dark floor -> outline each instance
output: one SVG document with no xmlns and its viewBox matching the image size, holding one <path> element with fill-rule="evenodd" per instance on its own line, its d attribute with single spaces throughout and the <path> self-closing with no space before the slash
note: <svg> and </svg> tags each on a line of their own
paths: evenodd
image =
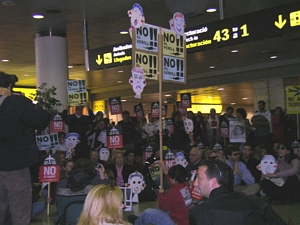
<svg viewBox="0 0 300 225">
<path fill-rule="evenodd" d="M 300 203 L 295 203 L 291 205 L 272 205 L 273 209 L 284 219 L 282 220 L 288 221 L 289 217 L 293 222 L 296 225 L 300 225 Z M 55 218 L 56 212 L 56 206 L 51 204 L 50 209 L 50 216 L 47 216 L 46 212 L 45 212 L 32 220 L 31 225 L 53 225 L 53 219 Z M 152 201 L 154 202 L 133 203 L 132 211 L 130 212 L 124 212 L 124 218 L 127 222 L 127 216 L 131 214 L 137 215 L 137 216 L 141 214 L 145 209 L 150 208 L 156 208 L 157 206 L 157 201 Z"/>
</svg>

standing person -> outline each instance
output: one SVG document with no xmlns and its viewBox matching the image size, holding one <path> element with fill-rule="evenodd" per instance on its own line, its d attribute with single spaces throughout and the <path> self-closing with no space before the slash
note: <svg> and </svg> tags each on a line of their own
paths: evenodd
<svg viewBox="0 0 300 225">
<path fill-rule="evenodd" d="M 218 132 L 219 126 L 219 122 L 218 118 L 216 114 L 216 110 L 213 108 L 211 108 L 210 111 L 210 115 L 208 116 L 207 123 L 207 131 L 208 143 L 210 147 L 211 147 L 216 144 L 219 139 L 219 130 Z"/>
<path fill-rule="evenodd" d="M 240 108 L 236 109 L 237 118 L 236 116 L 235 121 L 239 122 L 241 125 L 246 135 L 246 143 L 247 141 L 247 140 L 250 134 L 250 123 L 248 119 L 246 118 L 247 116 L 247 114 L 244 108 Z M 244 143 L 240 143 L 240 148 L 239 146 L 240 151 L 243 149 Z"/>
<path fill-rule="evenodd" d="M 123 111 L 122 116 L 123 120 L 119 121 L 118 124 L 119 125 L 120 125 L 122 129 L 123 143 L 123 148 L 126 149 L 134 149 L 134 141 L 135 129 L 135 125 L 130 119 L 130 113 L 127 111 Z"/>
<path fill-rule="evenodd" d="M 269 144 L 270 134 L 272 130 L 271 123 L 271 115 L 269 110 L 265 110 L 265 102 L 264 100 L 260 100 L 259 102 L 258 100 L 258 111 L 256 111 L 251 119 L 252 125 L 254 129 L 254 142 L 255 144 L 259 144 L 263 146 L 268 146 Z"/>
<path fill-rule="evenodd" d="M 191 225 L 198 225 L 207 224 L 222 225 L 226 224 L 235 225 L 282 225 L 287 225 L 273 210 L 265 201 L 256 196 L 249 196 L 233 191 L 233 176 L 231 168 L 223 162 L 219 160 L 214 160 L 210 161 L 204 161 L 200 166 L 197 172 L 197 178 L 194 184 L 196 186 L 203 197 L 208 199 L 189 212 L 189 221 Z"/>
<path fill-rule="evenodd" d="M 284 115 L 283 111 L 281 107 L 276 107 L 275 110 L 275 112 L 271 119 L 272 128 L 273 138 L 273 142 L 282 142 L 284 134 L 284 127 L 285 123 L 284 119 Z"/>
<path fill-rule="evenodd" d="M 225 147 L 229 142 L 229 121 L 233 121 L 234 119 L 234 117 L 232 115 L 234 110 L 233 107 L 230 106 L 226 108 L 226 112 L 222 115 L 219 118 L 219 127 L 220 131 L 221 131 L 221 127 L 224 125 L 221 123 L 225 123 L 228 129 L 227 128 L 228 132 L 228 137 L 224 138 L 225 143 L 224 144 Z M 221 136 L 221 132 L 220 133 Z"/>
<path fill-rule="evenodd" d="M 187 118 L 192 120 L 193 122 L 193 124 L 194 128 L 192 132 L 193 134 L 194 141 L 196 141 L 197 145 L 201 140 L 201 131 L 202 133 L 200 123 L 196 118 L 195 114 L 191 111 L 188 111 L 187 114 Z"/>
<path fill-rule="evenodd" d="M 11 95 L 13 86 L 18 80 L 17 75 L 10 75 L 0 71 L 0 144 L 0 224 L 2 225 L 8 208 L 11 215 L 12 224 L 17 225 L 25 225 L 29 224 L 31 217 L 32 195 L 32 191 L 29 167 L 37 163 L 39 159 L 38 154 L 38 149 L 31 131 L 35 129 L 44 130 L 51 120 L 48 112 L 33 104 L 30 100 L 23 96 Z"/>
<path fill-rule="evenodd" d="M 69 133 L 73 132 L 78 134 L 80 143 L 77 144 L 75 148 L 75 154 L 77 158 L 88 158 L 89 156 L 89 151 L 86 134 L 91 124 L 94 119 L 94 115 L 92 111 L 92 110 L 89 109 L 89 116 L 87 116 L 83 115 L 83 106 L 76 106 L 76 110 L 75 114 L 69 115 L 66 118 L 66 119 L 65 123 L 68 125 Z"/>
</svg>

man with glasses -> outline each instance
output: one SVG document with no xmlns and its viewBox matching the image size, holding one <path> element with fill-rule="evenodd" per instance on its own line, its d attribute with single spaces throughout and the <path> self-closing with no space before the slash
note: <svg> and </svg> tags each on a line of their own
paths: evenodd
<svg viewBox="0 0 300 225">
<path fill-rule="evenodd" d="M 234 190 L 249 195 L 253 195 L 259 192 L 260 188 L 259 184 L 255 184 L 255 179 L 247 168 L 245 164 L 239 161 L 239 155 L 240 157 L 239 149 L 238 147 L 230 145 L 225 149 L 226 163 L 233 170 L 234 180 Z"/>
<path fill-rule="evenodd" d="M 251 224 L 260 225 L 264 224 L 271 225 L 287 225 L 272 209 L 265 201 L 256 196 L 249 196 L 233 191 L 233 176 L 232 169 L 227 165 L 225 163 L 218 160 L 212 161 L 202 161 L 197 172 L 197 177 L 194 184 L 203 197 L 208 198 L 203 203 L 197 206 L 189 212 L 189 224 L 207 224 L 222 225 L 226 224 L 235 225 L 253 225 Z"/>
</svg>

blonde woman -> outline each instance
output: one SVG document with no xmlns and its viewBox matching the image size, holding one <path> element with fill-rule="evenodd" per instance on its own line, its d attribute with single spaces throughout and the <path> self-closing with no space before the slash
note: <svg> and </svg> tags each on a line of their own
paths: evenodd
<svg viewBox="0 0 300 225">
<path fill-rule="evenodd" d="M 130 224 L 123 221 L 123 209 L 124 205 L 122 204 L 123 198 L 123 194 L 119 187 L 106 184 L 102 184 L 94 187 L 88 194 L 84 204 L 83 210 L 80 216 L 79 221 L 77 225 L 117 225 Z"/>
</svg>

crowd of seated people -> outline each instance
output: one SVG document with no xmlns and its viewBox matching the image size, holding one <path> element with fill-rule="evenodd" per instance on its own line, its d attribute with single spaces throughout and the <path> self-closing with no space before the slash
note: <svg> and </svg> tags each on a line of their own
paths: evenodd
<svg viewBox="0 0 300 225">
<path fill-rule="evenodd" d="M 163 133 L 163 143 L 169 150 L 182 151 L 188 163 L 185 168 L 186 174 L 186 180 L 191 188 L 195 180 L 198 167 L 205 160 L 219 160 L 226 163 L 231 169 L 234 177 L 234 190 L 249 195 L 259 195 L 263 193 L 275 204 L 284 204 L 300 200 L 297 194 L 300 189 L 299 180 L 297 176 L 299 169 L 299 158 L 293 154 L 291 147 L 291 139 L 296 138 L 294 126 L 290 122 L 291 118 L 284 115 L 277 106 L 274 116 L 268 114 L 262 106 L 264 102 L 259 102 L 259 109 L 252 120 L 253 127 L 246 118 L 246 111 L 241 108 L 235 110 L 240 117 L 233 118 L 234 108 L 227 108 L 225 115 L 218 117 L 213 109 L 207 119 L 200 112 L 196 114 L 189 113 L 191 118 L 194 123 L 196 135 L 190 135 L 185 132 L 183 124 L 183 117 L 179 112 L 173 113 L 174 129 L 172 134 L 166 129 Z M 129 141 L 129 130 L 133 128 L 134 135 L 141 137 L 138 143 L 134 144 L 134 138 L 126 143 L 127 149 L 110 150 L 105 160 L 101 160 L 101 152 L 106 147 L 105 128 L 113 125 L 103 118 L 103 113 L 98 113 L 95 118 L 90 117 L 80 120 L 78 115 L 83 116 L 80 112 L 81 108 L 77 108 L 77 116 L 68 119 L 68 123 L 76 123 L 73 127 L 74 131 L 79 128 L 75 125 L 85 123 L 84 130 L 79 132 L 86 139 L 74 152 L 73 159 L 65 159 L 66 148 L 61 140 L 59 149 L 55 153 L 60 155 L 61 175 L 61 180 L 56 186 L 56 190 L 63 187 L 67 187 L 70 177 L 78 181 L 84 177 L 90 177 L 88 183 L 95 185 L 107 183 L 111 180 L 119 187 L 124 187 L 128 181 L 129 174 L 137 171 L 142 173 L 148 187 L 157 192 L 160 187 L 152 178 L 149 172 L 149 167 L 153 168 L 156 161 L 160 161 L 159 148 L 159 130 L 148 133 L 134 117 L 130 117 L 126 110 L 124 116 L 128 130 L 127 135 Z M 231 143 L 228 137 L 225 142 L 219 135 L 222 121 L 229 124 L 230 121 L 242 121 L 245 129 L 245 143 Z M 256 168 L 260 161 L 265 155 L 273 155 L 277 160 L 278 168 L 274 173 L 264 175 Z M 261 129 L 265 131 L 267 126 L 270 131 L 268 138 L 255 133 Z M 146 150 L 149 146 L 153 147 L 152 156 L 144 158 Z M 283 185 L 279 186 L 273 182 L 271 178 L 282 178 Z M 220 144 L 223 149 L 214 149 L 214 144 Z M 283 131 L 288 131 L 289 135 L 287 137 Z M 276 133 L 275 137 L 271 135 L 272 131 Z M 204 148 L 199 149 L 199 142 Z M 66 137 L 63 132 L 60 137 Z M 103 170 L 99 169 L 100 164 Z M 118 124 L 122 126 L 123 122 Z"/>
</svg>

